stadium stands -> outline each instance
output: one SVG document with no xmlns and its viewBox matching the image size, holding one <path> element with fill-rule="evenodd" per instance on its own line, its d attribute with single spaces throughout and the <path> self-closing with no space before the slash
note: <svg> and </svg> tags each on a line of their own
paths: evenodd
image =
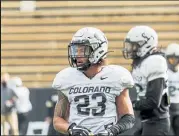
<svg viewBox="0 0 179 136">
<path fill-rule="evenodd" d="M 135 25 L 148 25 L 154 28 L 159 33 L 159 44 L 163 49 L 171 42 L 179 42 L 179 1 L 131 1 L 133 2 L 125 1 L 95 1 L 91 2 L 87 1 L 36 1 L 36 11 L 32 12 L 21 12 L 19 9 L 20 1 L 1 1 L 1 20 L 2 18 L 1 27 L 1 72 L 8 72 L 13 76 L 20 76 L 27 87 L 51 87 L 52 81 L 56 73 L 68 66 L 67 51 L 67 46 L 74 32 L 83 27 L 89 26 L 96 27 L 105 32 L 109 41 L 109 50 L 114 51 L 109 54 L 109 63 L 114 64 L 118 64 L 130 69 L 131 60 L 125 60 L 122 56 L 121 48 L 123 47 L 123 40 L 128 30 Z"/>
</svg>

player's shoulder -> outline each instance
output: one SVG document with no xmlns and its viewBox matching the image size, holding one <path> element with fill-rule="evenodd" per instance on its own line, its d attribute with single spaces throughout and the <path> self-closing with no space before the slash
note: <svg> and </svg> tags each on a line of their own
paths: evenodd
<svg viewBox="0 0 179 136">
<path fill-rule="evenodd" d="M 72 79 L 72 75 L 74 78 L 73 74 L 74 76 L 77 71 L 76 68 L 68 67 L 66 68 L 65 68 L 56 74 L 55 78 L 54 79 L 52 84 L 52 88 L 57 89 L 57 90 L 61 88 L 62 86 L 63 84 L 63 86 L 66 85 L 70 84 L 70 80 L 71 82 L 73 78 Z"/>
<path fill-rule="evenodd" d="M 160 55 L 151 55 L 145 59 L 142 64 L 143 67 L 145 67 L 145 70 L 149 71 L 150 74 L 150 72 L 163 71 L 167 71 L 168 65 L 167 67 L 167 62 L 164 56 Z"/>
<path fill-rule="evenodd" d="M 119 65 L 107 65 L 106 68 L 106 70 L 110 71 L 117 74 L 129 73 L 129 71 L 125 68 Z"/>
<path fill-rule="evenodd" d="M 26 91 L 30 90 L 25 86 L 21 86 L 23 87 L 18 87 L 21 89 Z"/>
<path fill-rule="evenodd" d="M 176 72 L 174 72 L 170 69 L 169 68 L 167 72 L 170 76 L 175 75 L 179 78 L 179 70 Z M 179 69 L 179 68 L 178 67 L 178 69 Z"/>
<path fill-rule="evenodd" d="M 151 55 L 145 59 L 144 62 L 145 63 L 146 63 L 150 66 L 156 65 L 167 64 L 165 57 L 161 55 Z"/>
<path fill-rule="evenodd" d="M 167 78 L 167 70 L 168 68 L 166 58 L 161 55 L 152 55 L 147 58 L 146 59 L 143 64 L 143 70 L 145 71 L 143 71 L 146 77 L 148 77 L 148 81 L 149 81 L 159 78 Z"/>
<path fill-rule="evenodd" d="M 56 74 L 56 77 L 62 78 L 67 77 L 76 72 L 76 68 L 68 67 L 61 70 L 61 71 Z"/>
<path fill-rule="evenodd" d="M 133 84 L 133 79 L 131 73 L 125 68 L 119 65 L 108 65 L 107 68 L 107 70 L 109 70 L 112 72 L 108 72 L 109 77 L 111 77 L 115 83 L 115 81 L 119 81 L 119 83 L 120 83 L 124 86 L 130 87 L 133 86 L 134 82 Z"/>
</svg>

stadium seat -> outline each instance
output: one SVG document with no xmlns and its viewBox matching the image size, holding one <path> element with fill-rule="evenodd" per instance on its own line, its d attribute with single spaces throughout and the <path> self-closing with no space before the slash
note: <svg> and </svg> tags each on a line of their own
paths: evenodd
<svg viewBox="0 0 179 136">
<path fill-rule="evenodd" d="M 19 9 L 20 1 L 2 1 L 1 12 L 2 10 L 1 17 L 2 20 L 1 25 L 1 72 L 8 72 L 12 75 L 21 77 L 27 87 L 51 87 L 52 81 L 56 73 L 57 73 L 62 69 L 68 66 L 67 51 L 67 47 L 73 34 L 79 29 L 87 26 L 96 27 L 105 32 L 109 41 L 109 50 L 115 52 L 110 52 L 108 63 L 120 65 L 130 70 L 131 68 L 131 60 L 125 60 L 122 56 L 123 40 L 128 30 L 136 25 L 148 25 L 155 29 L 159 35 L 159 48 L 165 49 L 167 45 L 173 42 L 179 43 L 179 1 L 138 1 L 134 2 L 124 1 L 106 1 L 102 2 L 98 1 L 91 2 L 85 1 L 55 1 L 51 2 L 45 1 L 36 1 L 36 10 L 33 12 L 21 12 Z M 34 82 L 33 77 L 36 79 Z"/>
</svg>

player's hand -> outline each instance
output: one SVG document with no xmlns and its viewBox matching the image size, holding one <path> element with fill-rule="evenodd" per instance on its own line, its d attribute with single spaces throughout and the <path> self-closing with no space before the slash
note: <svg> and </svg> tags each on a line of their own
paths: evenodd
<svg viewBox="0 0 179 136">
<path fill-rule="evenodd" d="M 118 130 L 117 132 L 118 129 L 116 125 L 107 125 L 109 126 L 105 127 L 105 131 L 98 133 L 98 135 L 96 136 L 117 136 L 118 134 Z"/>
<path fill-rule="evenodd" d="M 69 132 L 70 136 L 92 136 L 93 135 L 91 131 L 88 129 L 84 127 L 80 126 L 78 126 L 74 123 L 73 123 L 69 126 L 68 130 L 68 134 Z"/>
</svg>

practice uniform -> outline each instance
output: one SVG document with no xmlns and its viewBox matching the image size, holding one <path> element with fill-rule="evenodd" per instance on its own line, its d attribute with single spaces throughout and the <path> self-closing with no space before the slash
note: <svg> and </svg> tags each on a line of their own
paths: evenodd
<svg viewBox="0 0 179 136">
<path fill-rule="evenodd" d="M 168 122 L 169 114 L 169 104 L 168 91 L 167 82 L 168 78 L 167 71 L 167 64 L 166 60 L 162 55 L 154 54 L 149 56 L 142 60 L 142 61 L 138 66 L 134 67 L 132 71 L 132 75 L 134 80 L 137 92 L 137 100 L 141 100 L 139 104 L 140 109 L 136 111 L 140 111 L 138 116 L 140 116 L 142 122 L 145 122 L 141 125 L 143 126 L 140 131 L 135 134 L 137 135 L 152 134 L 152 128 L 155 135 L 159 133 L 156 131 L 160 131 L 160 126 L 166 128 L 164 127 L 168 128 L 170 127 L 168 123 L 165 123 L 165 121 Z M 165 82 L 164 88 L 162 92 L 159 92 L 160 89 L 158 89 L 156 84 L 156 88 L 152 90 L 149 88 L 147 88 L 147 86 L 151 81 L 155 82 L 155 80 L 162 78 L 166 81 Z M 142 103 L 143 99 L 143 102 L 147 100 L 146 96 L 150 96 L 151 98 L 157 96 L 157 97 L 161 97 L 161 101 L 158 107 L 159 108 L 154 108 L 152 109 L 150 105 L 154 103 L 150 104 L 151 103 L 146 104 Z M 166 134 L 167 132 L 169 130 L 166 130 Z M 162 123 L 161 124 L 161 125 L 158 124 Z M 151 108 L 146 108 L 149 107 Z M 145 128 L 147 129 L 142 129 Z"/>
<path fill-rule="evenodd" d="M 169 85 L 168 83 L 169 88 L 170 100 L 171 103 L 170 108 L 171 121 L 171 125 L 176 134 L 179 134 L 179 70 L 178 72 L 174 72 L 169 69 L 168 72 L 168 81 Z"/>
<path fill-rule="evenodd" d="M 96 134 L 105 130 L 105 126 L 112 124 L 116 124 L 118 117 L 116 109 L 115 97 L 120 95 L 120 94 L 124 89 L 133 87 L 134 84 L 133 79 L 129 71 L 121 66 L 113 65 L 109 65 L 107 66 L 103 66 L 101 71 L 91 79 L 87 77 L 81 72 L 74 68 L 70 67 L 63 70 L 58 73 L 55 78 L 52 87 L 63 92 L 68 98 L 70 104 L 70 108 L 69 123 L 75 123 L 78 125 L 83 126 L 87 128 L 92 131 L 92 133 Z"/>
</svg>

